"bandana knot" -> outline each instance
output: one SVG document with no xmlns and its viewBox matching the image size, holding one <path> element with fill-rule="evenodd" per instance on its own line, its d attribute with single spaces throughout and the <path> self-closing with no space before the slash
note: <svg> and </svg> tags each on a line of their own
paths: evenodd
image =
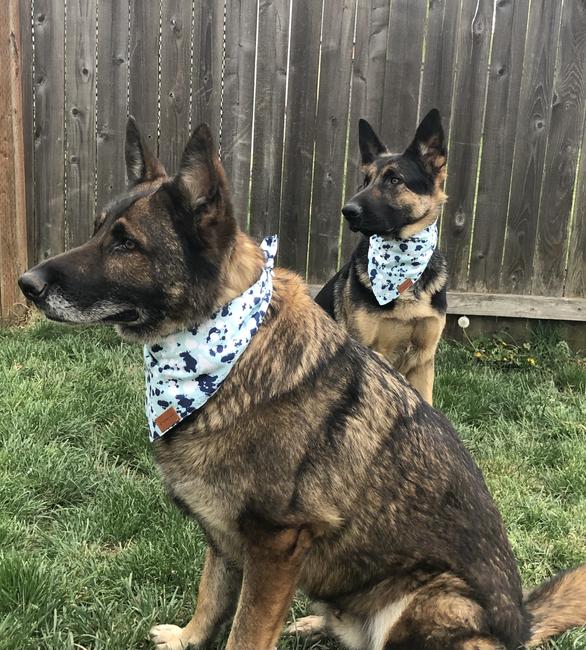
<svg viewBox="0 0 586 650">
<path fill-rule="evenodd" d="M 368 259 L 368 273 L 374 295 L 380 305 L 388 304 L 418 281 L 423 273 L 437 245 L 438 234 L 436 222 L 412 237 L 405 239 L 386 238 L 379 235 L 372 235 L 369 240 Z"/>
<path fill-rule="evenodd" d="M 160 437 L 205 404 L 217 391 L 258 330 L 267 312 L 271 300 L 274 261 L 278 244 L 277 235 L 264 238 L 261 247 L 266 261 L 259 279 L 251 287 L 212 314 L 206 321 L 191 329 L 173 334 L 152 344 L 144 346 L 144 354 L 146 389 L 146 400 L 145 404 L 151 442 Z"/>
</svg>

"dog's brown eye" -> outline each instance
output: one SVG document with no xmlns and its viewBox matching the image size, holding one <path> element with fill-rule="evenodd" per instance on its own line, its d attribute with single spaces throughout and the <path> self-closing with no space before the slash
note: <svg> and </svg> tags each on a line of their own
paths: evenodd
<svg viewBox="0 0 586 650">
<path fill-rule="evenodd" d="M 395 185 L 399 184 L 402 181 L 397 177 L 392 177 L 391 179 L 391 183 Z"/>
</svg>

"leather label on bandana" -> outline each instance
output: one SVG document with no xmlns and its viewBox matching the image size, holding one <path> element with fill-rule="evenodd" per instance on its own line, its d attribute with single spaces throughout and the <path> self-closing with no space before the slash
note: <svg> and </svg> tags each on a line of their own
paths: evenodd
<svg viewBox="0 0 586 650">
<path fill-rule="evenodd" d="M 411 278 L 407 278 L 400 286 L 399 284 L 398 290 L 399 294 L 401 294 L 408 290 L 414 283 L 412 279 Z"/>
<path fill-rule="evenodd" d="M 180 421 L 180 417 L 174 407 L 171 406 L 155 419 L 155 423 L 163 433 L 167 430 Z"/>
</svg>

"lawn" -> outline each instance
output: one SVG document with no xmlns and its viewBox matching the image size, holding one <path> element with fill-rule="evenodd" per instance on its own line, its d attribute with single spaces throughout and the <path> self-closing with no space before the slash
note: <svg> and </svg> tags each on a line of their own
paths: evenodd
<svg viewBox="0 0 586 650">
<path fill-rule="evenodd" d="M 195 524 L 185 519 L 166 499 L 151 459 L 143 410 L 143 378 L 140 349 L 121 343 L 110 330 L 73 330 L 41 320 L 24 329 L 0 329 L 0 650 L 52 649 L 129 650 L 148 647 L 147 631 L 154 622 L 185 622 L 191 614 L 203 557 L 203 539 Z M 474 342 L 474 347 L 443 343 L 438 358 L 437 404 L 455 424 L 482 469 L 503 514 L 525 582 L 531 586 L 559 570 L 586 560 L 586 366 L 549 332 L 540 333 L 529 349 L 496 342 Z M 566 650 L 586 647 L 586 629 L 569 633 L 551 647 Z M 335 648 L 334 644 L 311 644 L 292 638 L 282 640 L 280 648 Z M 306 604 L 299 600 L 294 609 L 298 616 Z"/>
</svg>

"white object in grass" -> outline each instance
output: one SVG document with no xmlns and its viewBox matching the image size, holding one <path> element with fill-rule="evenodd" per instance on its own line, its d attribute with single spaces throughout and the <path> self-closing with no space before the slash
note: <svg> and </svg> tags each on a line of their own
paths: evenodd
<svg viewBox="0 0 586 650">
<path fill-rule="evenodd" d="M 470 322 L 467 316 L 461 316 L 457 321 L 459 326 L 463 329 L 469 328 Z"/>
</svg>

